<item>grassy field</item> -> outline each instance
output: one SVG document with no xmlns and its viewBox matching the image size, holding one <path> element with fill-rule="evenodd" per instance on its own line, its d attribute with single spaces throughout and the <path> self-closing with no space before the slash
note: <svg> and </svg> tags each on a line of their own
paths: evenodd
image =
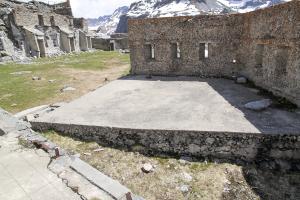
<svg viewBox="0 0 300 200">
<path fill-rule="evenodd" d="M 13 113 L 32 107 L 44 104 L 49 104 L 62 101 L 69 101 L 82 95 L 94 89 L 103 84 L 108 80 L 112 80 L 128 73 L 129 69 L 129 55 L 116 52 L 95 51 L 97 52 L 66 55 L 54 58 L 43 58 L 34 60 L 31 64 L 23 64 L 9 63 L 4 65 L 0 65 L 0 107 Z M 64 93 L 60 91 L 64 86 L 70 86 L 76 88 L 76 91 Z M 17 75 L 11 73 L 27 71 L 27 73 Z M 41 80 L 32 80 L 32 77 L 41 77 Z"/>
</svg>

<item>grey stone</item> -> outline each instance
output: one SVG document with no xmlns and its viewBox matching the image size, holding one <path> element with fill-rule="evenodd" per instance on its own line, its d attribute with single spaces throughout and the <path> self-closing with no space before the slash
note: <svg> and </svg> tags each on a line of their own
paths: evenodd
<svg viewBox="0 0 300 200">
<path fill-rule="evenodd" d="M 143 172 L 148 173 L 153 172 L 151 171 L 155 171 L 154 170 L 153 164 L 152 166 L 150 163 L 146 163 L 141 167 L 143 168 L 141 168 Z"/>
<path fill-rule="evenodd" d="M 206 143 L 211 145 L 212 144 L 214 143 L 215 139 L 213 138 L 207 138 L 206 141 Z"/>
<path fill-rule="evenodd" d="M 65 87 L 61 89 L 61 92 L 65 92 L 74 91 L 77 89 L 69 86 L 65 86 Z"/>
<path fill-rule="evenodd" d="M 52 83 L 53 83 L 57 80 L 50 80 L 47 82 Z"/>
<path fill-rule="evenodd" d="M 72 163 L 70 167 L 79 173 L 94 184 L 112 196 L 117 199 L 121 199 L 122 197 L 126 196 L 127 193 L 131 193 L 131 191 L 127 188 L 122 185 L 118 182 L 105 175 L 97 170 L 78 158 L 75 158 Z"/>
<path fill-rule="evenodd" d="M 188 193 L 189 191 L 189 186 L 187 185 L 184 185 L 180 186 L 180 191 L 183 193 Z"/>
<path fill-rule="evenodd" d="M 273 102 L 269 99 L 264 99 L 262 100 L 250 102 L 246 104 L 245 103 L 245 108 L 256 111 L 260 111 L 265 109 L 269 107 L 272 103 Z"/>
<path fill-rule="evenodd" d="M 241 84 L 246 84 L 247 82 L 247 78 L 245 77 L 237 77 L 236 79 L 236 83 Z"/>
<path fill-rule="evenodd" d="M 32 80 L 41 80 L 41 77 L 37 77 L 36 76 L 32 77 Z"/>
</svg>

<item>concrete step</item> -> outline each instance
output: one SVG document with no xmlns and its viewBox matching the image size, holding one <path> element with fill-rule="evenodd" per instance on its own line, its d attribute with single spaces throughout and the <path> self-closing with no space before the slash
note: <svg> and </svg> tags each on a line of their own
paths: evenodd
<svg viewBox="0 0 300 200">
<path fill-rule="evenodd" d="M 70 166 L 71 168 L 83 176 L 91 182 L 109 194 L 116 199 L 126 199 L 126 196 L 131 195 L 131 191 L 129 189 L 122 185 L 117 181 L 107 176 L 96 169 L 92 167 L 80 159 L 78 158 L 74 158 L 74 159 Z"/>
</svg>

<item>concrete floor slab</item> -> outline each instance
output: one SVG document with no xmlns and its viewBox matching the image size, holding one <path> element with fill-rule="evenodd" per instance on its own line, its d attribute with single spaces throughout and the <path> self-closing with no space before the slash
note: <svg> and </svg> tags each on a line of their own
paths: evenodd
<svg viewBox="0 0 300 200">
<path fill-rule="evenodd" d="M 296 113 L 286 111 L 273 108 L 260 112 L 251 111 L 244 108 L 244 104 L 251 101 L 266 98 L 258 95 L 256 91 L 241 85 L 235 84 L 232 80 L 218 79 L 207 79 L 184 77 L 154 77 L 151 79 L 145 79 L 142 76 L 130 77 L 114 81 L 72 102 L 61 107 L 56 110 L 35 120 L 39 122 L 111 127 L 141 129 L 191 130 L 200 131 L 256 133 L 292 133 L 300 134 L 300 115 Z"/>
</svg>

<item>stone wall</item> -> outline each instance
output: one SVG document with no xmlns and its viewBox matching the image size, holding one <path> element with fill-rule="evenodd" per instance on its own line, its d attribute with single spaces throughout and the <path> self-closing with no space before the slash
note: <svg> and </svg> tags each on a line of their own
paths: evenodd
<svg viewBox="0 0 300 200">
<path fill-rule="evenodd" d="M 133 129 L 106 127 L 101 127 L 82 125 L 55 124 L 40 122 L 31 122 L 34 130 L 41 131 L 53 130 L 81 140 L 90 141 L 95 141 L 103 145 L 106 145 L 125 148 L 130 150 L 153 154 L 158 154 L 163 153 L 177 156 L 182 155 L 188 155 L 190 156 L 222 159 L 235 161 L 239 160 L 249 162 L 276 161 L 283 161 L 288 163 L 295 168 L 300 161 L 300 135 L 261 134 L 239 133 L 211 132 L 190 131 L 170 130 L 151 130 Z"/>
<path fill-rule="evenodd" d="M 39 25 L 39 20 L 38 16 L 40 15 L 43 17 L 43 21 L 45 26 L 51 26 L 51 23 L 50 18 L 52 17 L 54 18 L 55 26 L 58 26 L 64 28 L 72 28 L 70 20 L 73 20 L 72 17 L 57 14 L 53 12 L 50 8 L 46 9 L 39 9 L 34 7 L 32 8 L 23 7 L 25 5 L 21 4 L 19 5 L 14 5 L 14 12 L 15 22 L 17 26 L 24 26 L 33 27 L 37 25 Z"/>
<path fill-rule="evenodd" d="M 60 4 L 50 5 L 36 1 L 26 3 L 4 0 L 0 4 L 0 28 L 4 27 L 8 37 L 14 45 L 15 51 L 10 51 L 5 49 L 6 53 L 11 57 L 15 56 L 17 51 L 18 54 L 30 57 L 34 57 L 60 55 L 63 53 L 78 52 L 82 49 L 89 50 L 91 45 L 88 45 L 88 48 L 80 46 L 85 41 L 90 38 L 88 35 L 87 26 L 84 19 L 75 19 L 75 27 L 73 18 L 69 1 Z M 58 9 L 64 10 L 65 8 L 66 13 L 62 13 L 58 12 Z M 81 35 L 78 31 L 82 31 Z"/>
<path fill-rule="evenodd" d="M 131 74 L 174 75 L 186 75 L 212 77 L 230 77 L 234 75 L 245 75 L 256 84 L 264 88 L 273 92 L 277 95 L 285 97 L 299 106 L 300 106 L 300 14 L 300 0 L 294 0 L 294 1 L 264 9 L 244 14 L 222 15 L 213 15 L 189 17 L 176 17 L 152 19 L 133 19 L 128 21 L 129 31 L 129 43 L 131 55 Z"/>
<path fill-rule="evenodd" d="M 96 49 L 104 50 L 105 51 L 109 51 L 110 49 L 110 39 L 98 38 L 92 38 L 92 47 Z"/>
</svg>

